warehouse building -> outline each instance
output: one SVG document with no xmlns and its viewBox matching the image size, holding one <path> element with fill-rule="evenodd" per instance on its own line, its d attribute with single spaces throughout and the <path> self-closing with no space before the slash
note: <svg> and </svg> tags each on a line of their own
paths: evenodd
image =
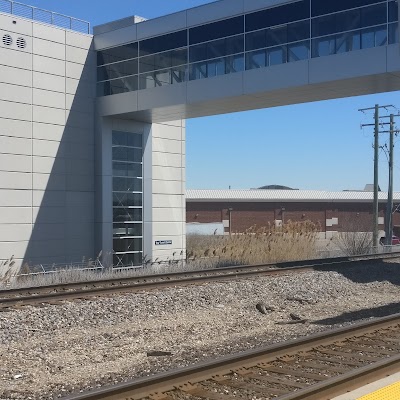
<svg viewBox="0 0 400 400">
<path fill-rule="evenodd" d="M 102 262 L 119 266 L 141 264 L 143 258 L 164 260 L 184 257 L 186 244 L 185 157 L 185 120 L 189 118 L 357 95 L 400 90 L 400 59 L 398 29 L 398 2 L 394 0 L 224 0 L 150 20 L 134 16 L 95 27 L 92 32 L 86 22 L 8 0 L 2 0 L 0 11 L 0 261 L 14 255 L 17 264 L 80 262 L 82 257 L 93 258 L 102 251 Z M 328 213 L 326 219 L 336 219 Z"/>
<path fill-rule="evenodd" d="M 241 233 L 252 227 L 281 226 L 289 221 L 298 222 L 311 221 L 318 226 L 323 238 L 329 239 L 338 232 L 359 231 L 372 231 L 373 215 L 373 192 L 367 191 L 346 191 L 338 192 L 299 190 L 254 189 L 250 190 L 187 190 L 187 210 L 186 215 L 189 232 L 212 234 L 218 224 L 222 224 L 225 234 Z M 379 215 L 378 219 L 380 234 L 384 236 L 385 222 L 384 218 L 386 208 L 387 194 L 379 191 Z M 400 214 L 397 210 L 400 205 L 400 193 L 394 193 L 393 217 L 394 231 L 400 234 Z M 209 224 L 210 229 L 206 229 Z"/>
</svg>

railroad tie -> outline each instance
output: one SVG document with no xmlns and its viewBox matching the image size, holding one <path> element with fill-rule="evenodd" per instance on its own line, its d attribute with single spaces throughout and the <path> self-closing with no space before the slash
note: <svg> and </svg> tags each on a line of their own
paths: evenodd
<svg viewBox="0 0 400 400">
<path fill-rule="evenodd" d="M 230 387 L 241 390 L 248 390 L 260 394 L 265 395 L 266 393 L 276 395 L 282 395 L 287 393 L 287 391 L 281 389 L 266 387 L 244 381 L 236 381 L 230 378 L 214 376 L 212 379 L 218 384 Z"/>
<path fill-rule="evenodd" d="M 242 368 L 232 371 L 244 378 L 258 380 L 265 383 L 269 384 L 269 383 L 282 385 L 290 387 L 298 388 L 302 389 L 306 387 L 307 385 L 306 384 L 302 384 L 286 379 L 278 378 L 271 376 L 262 375 L 255 373 L 255 372 L 245 368 Z"/>
<path fill-rule="evenodd" d="M 296 377 L 301 377 L 311 379 L 317 381 L 323 381 L 328 379 L 328 377 L 323 375 L 320 375 L 313 373 L 306 372 L 302 370 L 301 371 L 297 371 L 293 369 L 284 368 L 276 367 L 266 363 L 260 363 L 256 366 L 267 372 L 273 372 L 279 374 Z"/>
<path fill-rule="evenodd" d="M 175 388 L 183 392 L 192 396 L 199 397 L 204 399 L 217 400 L 230 400 L 231 398 L 232 397 L 219 393 L 210 391 L 203 387 L 197 384 L 186 383 Z"/>
</svg>

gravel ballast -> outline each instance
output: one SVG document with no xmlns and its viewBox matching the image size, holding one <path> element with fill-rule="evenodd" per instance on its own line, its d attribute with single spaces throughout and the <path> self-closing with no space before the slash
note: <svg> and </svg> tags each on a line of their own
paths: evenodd
<svg viewBox="0 0 400 400">
<path fill-rule="evenodd" d="M 91 301 L 66 302 L 61 305 L 47 305 L 40 307 L 31 307 L 0 313 L 0 399 L 48 399 L 62 397 L 69 393 L 124 381 L 192 364 L 204 360 L 294 338 L 371 318 L 400 312 L 399 264 L 395 262 L 376 262 L 366 266 L 353 267 L 344 274 L 336 272 L 307 272 L 282 276 L 243 279 L 195 286 L 170 288 L 146 293 L 132 293 L 99 298 Z M 265 315 L 255 307 L 258 303 L 265 305 Z M 308 322 L 285 324 L 298 318 Z"/>
</svg>

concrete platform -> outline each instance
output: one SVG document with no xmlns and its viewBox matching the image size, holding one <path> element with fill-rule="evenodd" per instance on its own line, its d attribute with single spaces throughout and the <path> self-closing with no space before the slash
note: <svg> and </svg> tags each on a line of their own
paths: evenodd
<svg viewBox="0 0 400 400">
<path fill-rule="evenodd" d="M 331 400 L 400 400 L 400 372 L 390 376 L 371 383 L 363 387 L 353 391 L 337 397 L 336 397 Z"/>
</svg>

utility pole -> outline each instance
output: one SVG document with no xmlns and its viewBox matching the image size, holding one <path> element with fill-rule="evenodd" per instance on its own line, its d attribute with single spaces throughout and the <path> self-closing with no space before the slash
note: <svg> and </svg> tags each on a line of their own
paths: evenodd
<svg viewBox="0 0 400 400">
<path fill-rule="evenodd" d="M 378 247 L 379 237 L 379 218 L 379 205 L 378 198 L 379 186 L 378 181 L 379 149 L 379 112 L 380 108 L 385 108 L 394 107 L 391 105 L 379 106 L 377 103 L 374 107 L 370 108 L 361 109 L 358 111 L 364 112 L 370 110 L 374 110 L 374 124 L 362 124 L 361 127 L 370 126 L 374 126 L 374 188 L 373 211 L 373 246 L 376 251 Z"/>
<path fill-rule="evenodd" d="M 378 173 L 379 151 L 379 106 L 377 103 L 375 106 L 374 119 L 375 117 L 374 140 L 374 189 L 373 212 L 373 246 L 376 250 L 378 247 L 379 236 L 378 227 L 378 216 L 379 212 L 378 193 L 379 186 L 378 183 Z"/>
<path fill-rule="evenodd" d="M 392 113 L 390 116 L 390 129 L 389 134 L 390 132 L 389 155 L 389 177 L 388 192 L 388 196 L 386 210 L 386 216 L 385 220 L 386 230 L 385 228 L 386 245 L 392 245 L 393 224 L 392 221 L 393 197 L 393 163 L 394 141 L 394 116 Z"/>
</svg>

